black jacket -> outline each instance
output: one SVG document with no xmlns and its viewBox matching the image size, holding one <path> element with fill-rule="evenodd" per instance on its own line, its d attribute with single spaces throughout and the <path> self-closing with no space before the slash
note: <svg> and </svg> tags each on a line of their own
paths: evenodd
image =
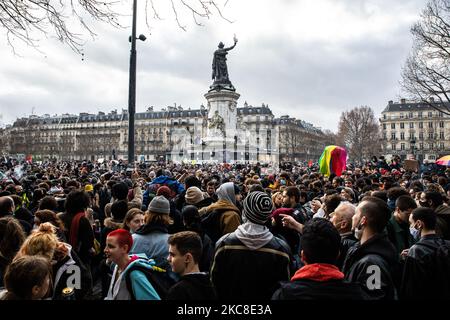
<svg viewBox="0 0 450 320">
<path fill-rule="evenodd" d="M 355 245 L 358 241 L 353 234 L 354 233 L 349 233 L 345 235 L 341 235 L 341 242 L 340 253 L 338 258 L 337 263 L 338 268 L 342 270 L 343 265 L 348 251 L 351 247 Z"/>
<path fill-rule="evenodd" d="M 206 198 L 195 204 L 195 206 L 199 209 L 210 206 L 212 204 L 215 202 L 216 202 L 213 198 L 209 197 L 210 198 Z"/>
<path fill-rule="evenodd" d="M 278 281 L 285 281 L 290 279 L 290 250 L 286 242 L 274 236 L 266 245 L 259 249 L 253 250 L 245 246 L 237 237 L 234 233 L 230 233 L 217 242 L 215 255 L 211 271 L 211 278 L 220 300 L 247 300 L 251 299 L 261 301 L 269 301 L 277 287 Z"/>
<path fill-rule="evenodd" d="M 177 208 L 175 203 L 171 200 L 170 201 L 170 211 L 169 215 L 172 219 L 173 220 L 173 224 L 169 225 L 168 228 L 168 232 L 169 234 L 173 234 L 184 230 L 184 227 L 182 219 L 181 213 Z"/>
<path fill-rule="evenodd" d="M 398 263 L 397 253 L 395 248 L 385 234 L 377 234 L 361 245 L 359 242 L 349 249 L 342 271 L 345 275 L 345 280 L 356 283 L 360 283 L 372 299 L 383 299 L 392 300 L 398 298 L 393 280 L 393 273 Z"/>
<path fill-rule="evenodd" d="M 450 241 L 445 241 L 437 235 L 428 235 L 423 237 L 414 245 L 410 249 L 404 263 L 401 288 L 399 294 L 401 299 L 430 299 L 435 300 L 450 299 L 450 270 L 444 272 L 438 268 L 434 255 L 439 246 L 445 245 L 450 247 Z M 446 260 L 450 259 L 448 256 Z"/>
<path fill-rule="evenodd" d="M 17 219 L 25 221 L 31 225 L 32 227 L 34 224 L 34 217 L 32 213 L 27 209 L 23 207 L 20 207 L 14 214 L 14 215 Z"/>
<path fill-rule="evenodd" d="M 189 274 L 182 276 L 176 284 L 170 288 L 166 299 L 169 300 L 191 301 L 194 300 L 216 300 L 217 298 L 216 293 L 209 278 L 209 274 L 205 273 L 195 273 L 193 274 Z"/>
<path fill-rule="evenodd" d="M 435 210 L 437 216 L 436 233 L 440 236 L 446 240 L 450 240 L 450 207 L 443 205 L 439 205 Z"/>
<path fill-rule="evenodd" d="M 79 222 L 78 241 L 78 248 L 73 248 L 81 260 L 85 265 L 90 265 L 91 255 L 90 249 L 94 247 L 94 235 L 92 227 L 89 221 L 86 217 L 82 217 Z M 65 229 L 65 235 L 68 242 L 70 238 L 70 229 L 74 215 L 66 213 L 59 214 L 59 218 L 63 221 Z"/>
<path fill-rule="evenodd" d="M 202 255 L 200 259 L 199 264 L 200 271 L 205 272 L 209 272 L 211 267 L 212 262 L 214 257 L 215 243 L 213 243 L 209 236 L 204 233 L 199 234 L 202 240 L 202 245 L 203 250 L 202 251 Z"/>
<path fill-rule="evenodd" d="M 81 260 L 76 253 L 76 252 L 71 249 L 70 254 L 52 266 L 53 268 L 53 282 L 55 287 L 53 293 L 52 300 L 63 300 L 64 298 L 62 294 L 63 289 L 72 284 L 76 276 L 76 271 L 71 269 L 74 266 L 78 267 L 80 271 L 80 288 L 78 289 L 74 288 L 76 300 L 83 300 L 92 293 L 92 286 L 93 288 L 92 278 L 91 274 L 88 268 L 83 264 Z"/>
<path fill-rule="evenodd" d="M 289 282 L 281 283 L 280 287 L 273 295 L 272 300 L 366 300 L 370 298 L 367 295 L 360 284 L 356 283 L 349 283 L 342 280 L 320 281 L 316 281 L 308 279 L 302 279 Z"/>
</svg>

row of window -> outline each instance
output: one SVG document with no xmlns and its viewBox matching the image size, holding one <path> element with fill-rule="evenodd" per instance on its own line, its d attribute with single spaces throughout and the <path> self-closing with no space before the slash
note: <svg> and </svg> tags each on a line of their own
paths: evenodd
<svg viewBox="0 0 450 320">
<path fill-rule="evenodd" d="M 432 133 L 428 133 L 428 139 L 437 139 L 438 137 L 436 132 L 436 134 Z M 439 134 L 439 139 L 445 140 L 445 136 L 444 132 L 441 131 Z M 391 139 L 393 140 L 397 139 L 397 137 L 396 132 L 392 132 L 391 135 Z M 416 139 L 415 135 L 414 133 L 410 133 L 409 136 L 409 140 L 413 140 Z M 400 134 L 400 140 L 405 140 L 405 134 L 406 133 L 402 132 Z M 419 139 L 422 140 L 424 139 L 424 134 L 423 132 L 419 132 Z M 383 133 L 383 138 L 386 139 L 387 139 L 387 137 L 386 133 Z"/>
<path fill-rule="evenodd" d="M 415 123 L 414 122 L 410 122 L 409 124 L 409 128 L 412 129 L 415 127 Z M 444 121 L 440 121 L 439 124 L 439 128 L 444 128 Z M 403 122 L 399 124 L 400 129 L 404 129 L 405 127 L 405 122 L 404 124 Z M 418 125 L 420 129 L 423 128 L 424 124 L 423 122 L 418 122 Z M 433 128 L 433 122 L 428 122 L 428 128 Z M 396 127 L 396 123 L 391 123 L 391 129 L 395 129 Z M 383 129 L 386 130 L 387 126 L 384 122 L 383 127 Z"/>
<path fill-rule="evenodd" d="M 406 114 L 402 113 L 401 112 L 399 118 L 401 119 L 408 118 L 412 118 L 416 117 L 418 118 L 422 118 L 424 117 L 424 112 L 420 111 L 415 114 L 414 112 L 404 113 Z M 430 111 L 426 113 L 425 114 L 427 114 L 429 118 L 433 117 L 434 116 L 442 117 L 444 116 L 443 112 L 434 112 Z M 383 114 L 383 119 L 387 119 L 387 114 Z"/>
<path fill-rule="evenodd" d="M 426 144 L 426 146 L 427 149 L 432 149 L 436 146 L 438 146 L 440 150 L 444 150 L 445 149 L 445 145 L 444 143 L 440 143 L 439 145 L 432 143 Z M 419 143 L 417 149 L 418 150 L 424 150 L 424 143 Z M 405 143 L 401 143 L 400 146 L 400 150 L 406 150 L 406 145 Z M 393 143 L 391 145 L 391 150 L 397 150 L 397 144 Z"/>
</svg>

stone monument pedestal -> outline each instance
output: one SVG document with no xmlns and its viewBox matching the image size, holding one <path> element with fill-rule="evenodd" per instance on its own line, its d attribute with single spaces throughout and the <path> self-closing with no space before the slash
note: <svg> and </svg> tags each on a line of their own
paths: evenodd
<svg viewBox="0 0 450 320">
<path fill-rule="evenodd" d="M 237 146 L 236 145 L 237 141 L 236 137 L 238 133 L 237 122 L 237 101 L 241 95 L 234 91 L 221 89 L 219 90 L 211 90 L 204 95 L 208 102 L 208 110 L 207 133 L 203 140 L 205 144 L 204 150 L 211 155 L 210 160 L 221 162 L 232 162 L 235 158 L 234 153 L 236 152 Z"/>
</svg>

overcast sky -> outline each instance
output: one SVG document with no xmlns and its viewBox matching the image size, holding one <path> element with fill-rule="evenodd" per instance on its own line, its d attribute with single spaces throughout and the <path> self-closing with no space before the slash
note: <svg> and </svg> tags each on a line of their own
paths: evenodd
<svg viewBox="0 0 450 320">
<path fill-rule="evenodd" d="M 230 23 L 216 16 L 204 22 L 204 27 L 196 26 L 188 14 L 180 12 L 180 22 L 188 28 L 186 32 L 178 28 L 168 5 L 169 1 L 155 1 L 164 20 L 150 22 L 153 28 L 149 31 L 144 22 L 144 7 L 139 7 L 138 32 L 147 35 L 147 42 L 137 41 L 138 63 L 136 104 L 138 113 L 153 105 L 158 110 L 169 105 L 196 108 L 207 102 L 204 96 L 211 84 L 211 68 L 213 53 L 220 41 L 232 46 L 234 33 L 240 41 L 228 56 L 228 67 L 231 81 L 241 95 L 238 105 L 242 106 L 246 100 L 252 106 L 268 104 L 275 116 L 288 115 L 310 122 L 319 127 L 336 131 L 341 112 L 363 104 L 372 107 L 378 116 L 389 100 L 399 100 L 401 93 L 399 86 L 401 69 L 412 45 L 410 29 L 427 3 L 423 0 L 229 0 L 222 13 L 234 23 Z M 106 111 L 126 109 L 128 100 L 129 44 L 128 39 L 131 29 L 116 29 L 104 24 L 95 24 L 96 40 L 88 38 L 84 48 L 84 59 L 69 48 L 51 39 L 44 39 L 40 44 L 41 53 L 22 46 L 17 47 L 20 56 L 14 55 L 2 32 L 0 40 L 0 123 L 12 123 L 17 117 L 28 116 L 33 112 L 38 115 Z M 124 14 L 131 14 L 131 1 L 125 1 Z"/>
</svg>

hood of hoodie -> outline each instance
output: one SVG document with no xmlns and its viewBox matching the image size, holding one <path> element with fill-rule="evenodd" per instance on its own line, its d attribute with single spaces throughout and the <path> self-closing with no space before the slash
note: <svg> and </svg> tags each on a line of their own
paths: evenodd
<svg viewBox="0 0 450 320">
<path fill-rule="evenodd" d="M 392 243 L 388 239 L 387 234 L 377 234 L 361 245 L 359 241 L 355 246 L 355 250 L 353 255 L 352 260 L 358 260 L 362 257 L 371 254 L 375 254 L 380 256 L 386 260 L 390 265 L 395 265 L 398 261 L 397 251 Z"/>
<path fill-rule="evenodd" d="M 136 230 L 135 234 L 145 235 L 153 232 L 157 232 L 168 233 L 168 227 L 164 224 L 159 222 L 155 222 L 157 223 L 146 224 L 142 226 L 137 230 Z"/>
<path fill-rule="evenodd" d="M 217 189 L 216 193 L 218 197 L 219 200 L 226 200 L 234 205 L 236 205 L 236 201 L 234 184 L 232 182 L 228 182 L 223 184 Z"/>
<path fill-rule="evenodd" d="M 252 250 L 256 250 L 261 248 L 271 241 L 273 237 L 273 235 L 267 227 L 250 222 L 246 222 L 238 227 L 234 233 L 239 240 L 247 247 Z"/>
<path fill-rule="evenodd" d="M 123 275 L 124 276 L 132 266 L 138 265 L 138 266 L 146 268 L 150 270 L 151 269 L 157 266 L 154 260 L 147 257 L 146 254 L 132 254 L 134 255 L 130 255 L 130 262 L 122 273 Z"/>
<path fill-rule="evenodd" d="M 326 281 L 335 280 L 341 280 L 344 278 L 344 274 L 335 266 L 330 264 L 318 263 L 313 264 L 309 264 L 299 269 L 291 279 L 291 281 L 299 280 L 304 279 L 322 282 Z"/>
<path fill-rule="evenodd" d="M 104 221 L 104 226 L 110 229 L 114 230 L 118 229 L 123 228 L 123 223 L 117 222 L 115 221 L 111 218 L 106 218 Z"/>
<path fill-rule="evenodd" d="M 209 213 L 215 210 L 226 211 L 234 211 L 238 213 L 240 216 L 240 212 L 239 210 L 235 205 L 230 202 L 226 200 L 222 199 L 223 200 L 219 200 L 211 205 L 207 207 L 202 208 L 199 210 L 199 214 L 202 215 L 208 213 Z"/>
</svg>

